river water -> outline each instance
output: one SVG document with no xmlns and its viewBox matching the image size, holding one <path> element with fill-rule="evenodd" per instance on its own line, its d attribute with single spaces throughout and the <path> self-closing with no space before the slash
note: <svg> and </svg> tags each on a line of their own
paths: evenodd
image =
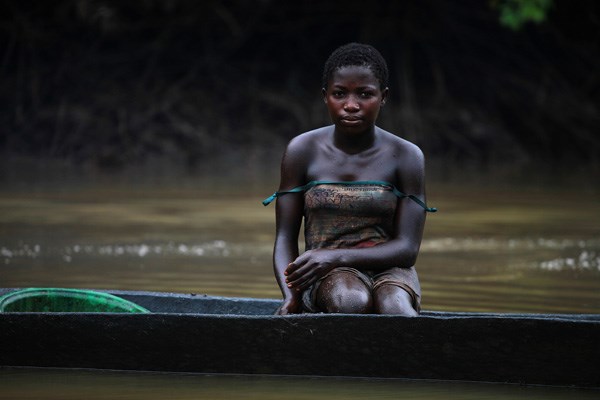
<svg viewBox="0 0 600 400">
<path fill-rule="evenodd" d="M 279 298 L 279 291 L 272 274 L 271 255 L 274 236 L 274 206 L 263 207 L 260 201 L 272 192 L 273 186 L 222 188 L 200 184 L 188 186 L 150 185 L 114 185 L 106 184 L 41 189 L 20 188 L 0 192 L 0 287 L 67 287 L 109 289 L 132 289 L 231 296 Z M 557 193 L 554 188 L 457 187 L 430 184 L 428 202 L 440 211 L 428 215 L 425 235 L 417 265 L 423 289 L 423 310 L 485 311 L 539 313 L 600 313 L 600 193 L 594 188 L 583 191 Z M 290 398 L 392 398 L 405 397 L 429 399 L 448 398 L 585 398 L 599 392 L 511 386 L 432 382 L 211 376 L 74 371 L 0 369 L 0 399 L 138 398 L 241 398 Z"/>
</svg>

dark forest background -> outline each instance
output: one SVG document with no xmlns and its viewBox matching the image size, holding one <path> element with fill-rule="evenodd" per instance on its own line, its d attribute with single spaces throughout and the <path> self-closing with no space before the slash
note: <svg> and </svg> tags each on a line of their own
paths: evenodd
<svg viewBox="0 0 600 400">
<path fill-rule="evenodd" d="M 114 174 L 140 171 L 217 173 L 229 168 L 276 173 L 284 143 L 297 134 L 329 123 L 320 95 L 322 65 L 333 48 L 353 40 L 375 45 L 389 62 L 391 98 L 382 113 L 379 125 L 418 144 L 427 155 L 429 174 L 440 180 L 463 179 L 467 172 L 500 179 L 532 174 L 566 178 L 577 176 L 595 182 L 600 173 L 600 1 L 533 0 L 534 17 L 519 22 L 519 14 L 506 15 L 519 0 L 310 1 L 62 0 L 48 1 L 4 0 L 0 2 L 0 169 L 0 180 L 20 179 L 19 169 L 35 168 L 45 173 L 56 165 L 64 169 Z"/>
</svg>

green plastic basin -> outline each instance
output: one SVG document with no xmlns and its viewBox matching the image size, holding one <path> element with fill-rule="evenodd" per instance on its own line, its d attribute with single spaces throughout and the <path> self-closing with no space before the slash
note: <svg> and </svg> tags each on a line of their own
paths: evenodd
<svg viewBox="0 0 600 400">
<path fill-rule="evenodd" d="M 29 288 L 8 293 L 0 297 L 0 313 L 5 312 L 91 312 L 114 313 L 150 313 L 147 309 L 129 301 L 110 294 L 88 290 L 57 288 Z"/>
</svg>

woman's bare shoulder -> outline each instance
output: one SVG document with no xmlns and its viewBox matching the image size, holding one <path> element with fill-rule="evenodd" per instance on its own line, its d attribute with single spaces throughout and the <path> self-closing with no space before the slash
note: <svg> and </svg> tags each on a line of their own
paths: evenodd
<svg viewBox="0 0 600 400">
<path fill-rule="evenodd" d="M 384 145 L 388 148 L 393 150 L 396 155 L 406 159 L 408 158 L 414 161 L 419 160 L 423 160 L 424 156 L 422 150 L 415 144 L 390 132 L 380 129 L 382 136 Z"/>
<path fill-rule="evenodd" d="M 302 155 L 313 152 L 318 145 L 323 142 L 328 133 L 332 128 L 328 126 L 305 132 L 291 139 L 286 148 L 286 153 L 288 156 L 297 154 Z"/>
<path fill-rule="evenodd" d="M 328 126 L 303 133 L 295 137 L 288 143 L 282 159 L 281 168 L 281 177 L 280 190 L 286 190 L 292 187 L 298 186 L 305 183 L 306 178 L 309 167 L 313 161 L 318 147 L 325 139 L 328 131 Z"/>
<path fill-rule="evenodd" d="M 419 194 L 423 192 L 423 188 L 425 161 L 424 155 L 420 148 L 415 144 L 407 140 L 385 131 L 384 140 L 384 144 L 390 151 L 389 155 L 393 158 L 389 162 L 394 165 L 394 169 L 395 181 L 400 190 L 414 194 Z"/>
</svg>

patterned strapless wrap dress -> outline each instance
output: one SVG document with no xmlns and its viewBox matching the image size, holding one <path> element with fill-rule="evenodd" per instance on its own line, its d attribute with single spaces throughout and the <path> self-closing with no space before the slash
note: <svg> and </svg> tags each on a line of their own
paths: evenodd
<svg viewBox="0 0 600 400">
<path fill-rule="evenodd" d="M 315 185 L 304 192 L 304 231 L 306 250 L 318 249 L 361 248 L 377 246 L 390 240 L 394 229 L 394 218 L 399 198 L 393 191 L 392 186 L 365 183 L 328 184 Z M 370 290 L 375 290 L 382 285 L 393 285 L 401 287 L 410 294 L 415 310 L 420 311 L 421 289 L 417 273 L 414 267 L 404 268 L 391 265 L 389 267 L 376 270 L 367 270 L 356 268 L 337 268 L 329 273 L 348 273 L 357 276 Z M 321 283 L 329 274 L 303 292 L 303 307 L 306 312 L 321 312 L 316 304 L 316 294 Z"/>
<path fill-rule="evenodd" d="M 286 191 L 277 192 L 263 202 L 265 206 L 282 194 L 304 192 L 304 231 L 306 250 L 316 249 L 361 248 L 376 246 L 390 240 L 394 230 L 394 218 L 399 200 L 408 198 L 417 203 L 426 211 L 435 212 L 436 208 L 429 208 L 417 197 L 402 193 L 390 183 L 381 181 L 361 181 L 347 182 L 313 181 L 305 185 Z M 321 282 L 330 274 L 339 273 L 350 273 L 362 280 L 372 291 L 383 285 L 393 285 L 401 287 L 410 294 L 415 310 L 420 311 L 421 291 L 419 280 L 414 266 L 407 268 L 390 265 L 389 267 L 376 270 L 367 270 L 349 267 L 337 268 L 302 293 L 304 312 L 320 312 L 316 304 L 316 294 Z"/>
</svg>

